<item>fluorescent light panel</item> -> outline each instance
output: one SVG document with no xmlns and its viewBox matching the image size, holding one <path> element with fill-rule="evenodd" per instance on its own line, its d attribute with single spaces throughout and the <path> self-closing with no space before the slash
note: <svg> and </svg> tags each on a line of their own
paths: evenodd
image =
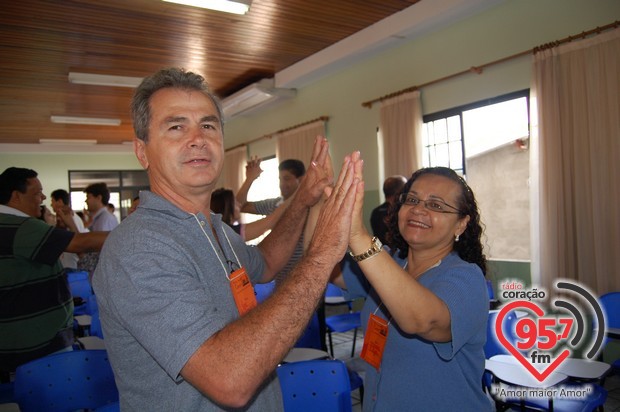
<svg viewBox="0 0 620 412">
<path fill-rule="evenodd" d="M 122 120 L 113 118 L 97 118 L 87 117 L 65 116 L 56 116 L 52 115 L 50 119 L 52 123 L 67 124 L 93 125 L 110 126 L 120 126 Z"/>
<path fill-rule="evenodd" d="M 176 0 L 162 0 L 167 2 L 190 6 L 225 12 L 242 15 L 247 13 L 250 7 L 251 0 Z"/>
<path fill-rule="evenodd" d="M 85 73 L 75 72 L 69 72 L 68 78 L 70 83 L 79 84 L 96 85 L 103 86 L 124 87 L 135 88 L 142 82 L 143 78 L 141 77 L 118 76 L 114 75 L 105 75 Z"/>
<path fill-rule="evenodd" d="M 73 145 L 93 145 L 97 144 L 97 140 L 93 139 L 39 139 L 39 144 Z"/>
</svg>

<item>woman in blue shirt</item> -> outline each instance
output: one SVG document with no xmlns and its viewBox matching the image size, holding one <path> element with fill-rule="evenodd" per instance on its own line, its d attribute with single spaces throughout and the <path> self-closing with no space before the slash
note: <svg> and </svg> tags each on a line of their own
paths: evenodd
<svg viewBox="0 0 620 412">
<path fill-rule="evenodd" d="M 365 297 L 362 319 L 365 335 L 362 357 L 368 362 L 365 382 L 364 411 L 420 410 L 462 410 L 483 411 L 493 409 L 481 387 L 485 359 L 483 348 L 485 342 L 489 300 L 485 281 L 486 259 L 482 251 L 480 217 L 473 193 L 464 180 L 449 168 L 435 167 L 418 170 L 412 175 L 389 215 L 388 248 L 383 248 L 376 238 L 371 238 L 362 221 L 363 192 L 357 195 L 355 217 L 350 236 L 350 259 L 344 260 L 342 274 L 332 281 L 345 288 L 350 298 Z"/>
</svg>

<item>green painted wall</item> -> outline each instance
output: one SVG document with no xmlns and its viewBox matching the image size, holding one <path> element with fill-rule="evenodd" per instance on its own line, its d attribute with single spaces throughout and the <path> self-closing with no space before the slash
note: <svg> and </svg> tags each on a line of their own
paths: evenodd
<svg viewBox="0 0 620 412">
<path fill-rule="evenodd" d="M 82 154 L 78 153 L 66 154 L 18 153 L 0 153 L 0 167 L 2 171 L 11 166 L 33 169 L 39 174 L 39 179 L 42 183 L 44 193 L 48 196 L 54 189 L 63 189 L 68 190 L 69 186 L 68 175 L 68 170 L 143 170 L 133 152 L 123 153 L 106 154 L 102 153 Z"/>
<path fill-rule="evenodd" d="M 402 45 L 342 70 L 298 91 L 297 98 L 253 115 L 238 117 L 226 125 L 226 146 L 230 147 L 299 123 L 324 115 L 329 116 L 328 129 L 332 157 L 336 163 L 352 150 L 360 150 L 365 161 L 366 190 L 379 190 L 382 183 L 377 152 L 376 129 L 379 124 L 379 105 L 374 105 L 372 109 L 363 108 L 360 103 L 412 86 L 434 80 L 524 51 L 545 43 L 620 20 L 620 2 L 616 0 L 508 0 L 482 13 L 443 29 Z M 430 113 L 490 97 L 528 88 L 530 81 L 530 55 L 486 69 L 482 75 L 470 74 L 422 89 L 423 113 Z M 413 171 L 403 171 L 404 176 Z"/>
<path fill-rule="evenodd" d="M 487 264 L 487 279 L 492 281 L 496 298 L 497 296 L 498 284 L 507 279 L 515 280 L 519 280 L 527 286 L 531 286 L 531 279 L 530 262 L 524 261 L 511 261 L 489 260 Z"/>
</svg>

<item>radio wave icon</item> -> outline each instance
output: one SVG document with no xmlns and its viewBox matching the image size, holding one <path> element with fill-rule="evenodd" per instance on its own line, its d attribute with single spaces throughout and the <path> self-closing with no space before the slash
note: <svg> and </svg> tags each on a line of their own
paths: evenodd
<svg viewBox="0 0 620 412">
<path fill-rule="evenodd" d="M 560 281 L 556 283 L 556 289 L 564 289 L 578 294 L 590 304 L 596 318 L 597 332 L 592 346 L 586 355 L 587 359 L 594 359 L 602 346 L 605 334 L 605 319 L 600 305 L 597 299 L 591 293 L 581 286 L 571 283 Z M 570 343 L 574 347 L 580 342 L 583 336 L 585 328 L 584 320 L 580 311 L 571 303 L 563 300 L 557 300 L 553 302 L 555 306 L 569 311 L 575 319 L 577 324 L 575 334 Z"/>
</svg>

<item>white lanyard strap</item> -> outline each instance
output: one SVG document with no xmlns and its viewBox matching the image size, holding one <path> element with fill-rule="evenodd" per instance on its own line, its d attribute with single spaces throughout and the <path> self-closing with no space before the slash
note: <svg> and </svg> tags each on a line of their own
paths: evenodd
<svg viewBox="0 0 620 412">
<path fill-rule="evenodd" d="M 229 272 L 227 269 L 225 264 L 220 257 L 215 246 L 210 238 L 206 232 L 204 226 L 195 214 L 191 213 L 191 214 L 195 219 L 199 225 L 203 233 L 207 239 L 210 245 L 214 251 L 226 275 L 226 277 L 230 282 Z M 232 250 L 236 260 L 237 266 L 241 267 L 240 261 L 233 248 L 228 237 L 224 230 L 224 235 L 228 243 L 231 250 Z"/>
</svg>

